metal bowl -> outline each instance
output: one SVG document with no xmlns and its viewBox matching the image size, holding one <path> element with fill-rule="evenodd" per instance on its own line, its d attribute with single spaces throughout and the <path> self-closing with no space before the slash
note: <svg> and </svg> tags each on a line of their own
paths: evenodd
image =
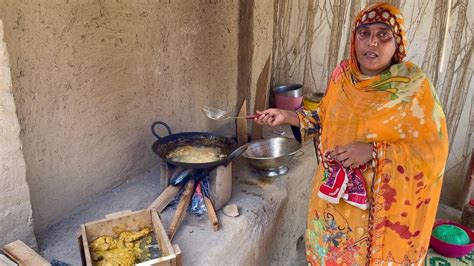
<svg viewBox="0 0 474 266">
<path fill-rule="evenodd" d="M 274 88 L 273 91 L 276 94 L 293 97 L 299 97 L 303 96 L 303 89 L 301 84 L 290 84 L 286 85 L 281 85 Z"/>
<path fill-rule="evenodd" d="M 247 144 L 247 150 L 241 155 L 246 158 L 252 166 L 259 170 L 259 173 L 264 176 L 277 176 L 286 174 L 288 171 L 288 165 L 298 151 L 302 146 L 300 143 L 293 139 L 282 137 L 275 137 L 271 138 L 253 141 Z"/>
</svg>

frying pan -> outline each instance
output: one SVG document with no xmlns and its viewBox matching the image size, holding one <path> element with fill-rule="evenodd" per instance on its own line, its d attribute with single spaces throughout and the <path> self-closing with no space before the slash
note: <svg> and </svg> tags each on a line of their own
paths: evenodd
<svg viewBox="0 0 474 266">
<path fill-rule="evenodd" d="M 214 167 L 220 165 L 227 165 L 232 160 L 241 154 L 245 150 L 247 146 L 238 147 L 236 141 L 230 138 L 216 135 L 216 134 L 204 132 L 185 132 L 173 134 L 170 127 L 164 121 L 157 121 L 152 124 L 151 128 L 152 134 L 158 139 L 153 143 L 152 148 L 153 152 L 159 156 L 164 161 L 173 165 L 189 169 L 189 168 L 196 169 L 204 169 Z M 197 146 L 203 146 L 217 148 L 220 152 L 220 154 L 227 155 L 221 159 L 221 160 L 203 163 L 188 163 L 172 161 L 166 157 L 167 154 L 179 147 L 188 145 Z M 158 134 L 155 129 L 159 125 L 164 126 L 168 132 L 168 136 L 163 137 Z"/>
</svg>

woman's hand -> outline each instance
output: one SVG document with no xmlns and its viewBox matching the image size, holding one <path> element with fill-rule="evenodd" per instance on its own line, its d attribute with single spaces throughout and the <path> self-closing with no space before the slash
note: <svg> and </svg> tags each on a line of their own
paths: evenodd
<svg viewBox="0 0 474 266">
<path fill-rule="evenodd" d="M 299 126 L 299 120 L 297 115 L 295 111 L 292 111 L 280 109 L 268 109 L 263 111 L 255 111 L 258 117 L 254 119 L 254 123 L 255 122 L 260 125 L 267 125 L 272 127 L 285 124 L 289 124 L 295 126 Z"/>
<path fill-rule="evenodd" d="M 356 142 L 343 146 L 336 146 L 334 150 L 330 154 L 331 157 L 337 161 L 343 164 L 344 167 L 356 168 L 368 162 L 372 159 L 372 144 L 368 143 Z"/>
</svg>

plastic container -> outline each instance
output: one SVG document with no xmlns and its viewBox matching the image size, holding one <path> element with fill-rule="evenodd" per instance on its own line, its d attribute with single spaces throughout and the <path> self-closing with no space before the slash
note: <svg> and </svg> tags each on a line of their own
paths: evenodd
<svg viewBox="0 0 474 266">
<path fill-rule="evenodd" d="M 455 258 L 462 257 L 468 254 L 473 250 L 474 246 L 474 233 L 468 228 L 460 224 L 450 221 L 437 221 L 433 228 L 433 232 L 439 225 L 453 225 L 465 231 L 465 232 L 469 237 L 471 243 L 464 245 L 456 245 L 448 243 L 439 239 L 432 234 L 430 240 L 430 246 L 438 253 L 446 257 Z"/>
<path fill-rule="evenodd" d="M 449 244 L 458 245 L 466 245 L 471 243 L 470 239 L 468 235 L 464 230 L 457 226 L 449 224 L 443 224 L 436 227 L 435 227 L 432 233 L 433 236 L 440 240 L 445 242 Z"/>
<path fill-rule="evenodd" d="M 312 93 L 304 95 L 303 100 L 303 105 L 305 109 L 310 110 L 316 110 L 319 106 L 324 94 L 319 92 L 315 92 L 313 93 Z"/>
<path fill-rule="evenodd" d="M 302 105 L 303 95 L 303 89 L 301 84 L 290 84 L 286 85 L 282 85 L 278 86 L 273 89 L 275 103 L 275 107 L 277 108 L 289 110 L 295 110 L 299 109 Z"/>
<path fill-rule="evenodd" d="M 461 219 L 461 224 L 462 224 L 472 230 L 474 230 L 474 199 L 472 200 L 471 200 L 463 207 Z"/>
</svg>

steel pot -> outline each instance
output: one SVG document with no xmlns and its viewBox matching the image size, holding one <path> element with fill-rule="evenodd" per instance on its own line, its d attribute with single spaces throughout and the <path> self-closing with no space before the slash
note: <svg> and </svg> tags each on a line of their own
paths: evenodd
<svg viewBox="0 0 474 266">
<path fill-rule="evenodd" d="M 293 84 L 289 85 L 283 85 L 275 87 L 273 90 L 275 105 L 276 108 L 284 109 L 289 110 L 296 110 L 301 107 L 303 98 L 303 90 L 302 85 L 298 84 Z"/>
<path fill-rule="evenodd" d="M 274 88 L 273 91 L 276 94 L 292 97 L 299 97 L 303 96 L 303 89 L 301 84 L 291 84 L 287 85 L 281 85 Z"/>
</svg>

